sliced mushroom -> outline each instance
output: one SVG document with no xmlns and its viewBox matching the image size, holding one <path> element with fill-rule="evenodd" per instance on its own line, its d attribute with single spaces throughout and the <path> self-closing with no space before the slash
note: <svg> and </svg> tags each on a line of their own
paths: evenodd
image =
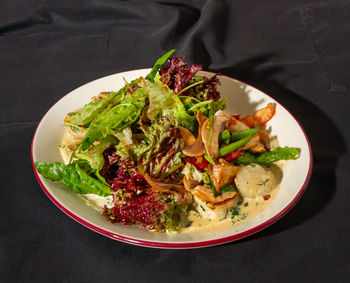
<svg viewBox="0 0 350 283">
<path fill-rule="evenodd" d="M 179 126 L 182 137 L 184 141 L 184 145 L 185 147 L 190 145 L 194 143 L 196 139 L 192 133 L 187 129 L 183 127 Z"/>
<path fill-rule="evenodd" d="M 266 152 L 266 150 L 263 144 L 259 142 L 258 144 L 248 149 L 248 151 L 252 152 L 253 153 L 262 153 Z"/>
<path fill-rule="evenodd" d="M 271 150 L 270 137 L 268 134 L 260 130 L 259 131 L 260 141 L 264 146 L 266 150 Z"/>
<path fill-rule="evenodd" d="M 239 131 L 247 129 L 249 129 L 249 127 L 244 123 L 232 116 L 226 113 L 221 110 L 220 110 L 214 115 L 219 116 L 225 117 L 228 119 L 227 128 L 231 133 L 235 131 Z"/>
<path fill-rule="evenodd" d="M 234 191 L 230 192 L 224 192 L 218 196 L 214 196 L 213 189 L 208 186 L 204 185 L 198 185 L 192 190 L 191 191 L 192 194 L 197 197 L 201 200 L 205 202 L 214 203 L 219 203 L 225 201 L 225 200 L 233 198 L 237 196 L 238 192 Z"/>
<path fill-rule="evenodd" d="M 183 182 L 184 186 L 186 190 L 190 191 L 196 187 L 199 183 L 198 181 L 191 180 L 189 179 L 185 176 L 184 175 Z"/>
<path fill-rule="evenodd" d="M 239 150 L 247 150 L 258 145 L 260 140 L 260 135 L 259 137 L 258 133 L 254 135 L 253 135 L 248 143 L 247 143 Z"/>
<path fill-rule="evenodd" d="M 237 166 L 234 166 L 222 159 L 219 159 L 219 163 L 214 165 L 213 166 L 211 170 L 211 178 L 217 191 L 221 191 L 220 190 L 224 185 L 232 184 L 236 175 L 238 168 Z"/>
<path fill-rule="evenodd" d="M 262 153 L 266 151 L 266 149 L 262 143 L 261 142 L 261 137 L 259 133 L 259 132 L 252 136 L 252 137 L 250 141 L 239 150 L 247 150 L 253 153 Z"/>
<path fill-rule="evenodd" d="M 202 110 L 199 110 L 196 115 L 196 118 L 199 125 L 202 125 L 208 118 L 204 115 L 203 114 L 201 111 Z"/>
<path fill-rule="evenodd" d="M 228 118 L 224 116 L 218 115 L 219 116 L 214 115 L 214 121 L 213 125 L 210 125 L 210 120 L 208 119 L 203 123 L 202 128 L 202 141 L 206 150 L 207 154 L 215 159 L 218 155 L 219 147 L 219 143 L 218 139 L 219 135 L 225 128 L 228 121 Z M 211 131 L 212 129 L 212 133 L 211 135 Z M 210 128 L 213 127 L 213 129 Z"/>
<path fill-rule="evenodd" d="M 196 157 L 201 156 L 203 155 L 202 138 L 201 139 L 202 133 L 201 135 L 202 130 L 202 126 L 205 122 L 208 119 L 202 114 L 203 113 L 199 110 L 196 115 L 197 120 L 199 125 L 198 130 L 198 136 L 193 143 L 185 147 L 183 151 L 184 154 L 191 157 Z"/>
</svg>

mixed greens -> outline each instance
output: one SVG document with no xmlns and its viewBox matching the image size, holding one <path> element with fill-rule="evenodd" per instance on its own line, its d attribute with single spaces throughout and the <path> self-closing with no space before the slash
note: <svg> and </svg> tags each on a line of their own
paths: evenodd
<svg viewBox="0 0 350 283">
<path fill-rule="evenodd" d="M 83 108 L 67 115 L 64 121 L 72 142 L 64 145 L 70 156 L 69 165 L 60 162 L 48 163 L 39 161 L 35 162 L 36 169 L 44 177 L 53 181 L 58 181 L 78 194 L 94 194 L 104 197 L 113 195 L 113 207 L 105 207 L 103 213 L 109 221 L 127 224 L 136 223 L 150 230 L 160 231 L 177 231 L 186 224 L 186 216 L 189 210 L 195 209 L 197 198 L 213 206 L 223 201 L 233 199 L 239 194 L 234 178 L 239 167 L 251 164 L 268 164 L 280 160 L 297 159 L 300 154 L 298 149 L 277 147 L 272 149 L 270 145 L 270 137 L 260 128 L 274 116 L 275 107 L 271 104 L 253 114 L 242 117 L 238 115 L 231 116 L 222 111 L 226 106 L 226 99 L 221 99 L 218 89 L 220 83 L 218 73 L 210 78 L 197 74 L 203 67 L 195 64 L 189 66 L 184 62 L 184 58 L 171 57 L 175 50 L 171 50 L 158 59 L 148 75 L 125 83 L 125 86 L 116 92 L 102 92 Z"/>
</svg>

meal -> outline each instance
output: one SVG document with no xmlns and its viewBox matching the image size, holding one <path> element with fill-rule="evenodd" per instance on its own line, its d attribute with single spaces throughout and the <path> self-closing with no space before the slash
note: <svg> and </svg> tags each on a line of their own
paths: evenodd
<svg viewBox="0 0 350 283">
<path fill-rule="evenodd" d="M 44 178 L 61 183 L 65 187 L 80 195 L 90 204 L 101 211 L 109 222 L 125 224 L 137 224 L 149 230 L 159 232 L 190 232 L 201 231 L 207 227 L 221 227 L 220 225 L 234 225 L 250 219 L 259 213 L 270 204 L 277 193 L 282 176 L 282 167 L 287 160 L 300 158 L 300 149 L 279 146 L 277 138 L 272 136 L 266 131 L 265 126 L 275 115 L 276 107 L 271 103 L 249 115 L 227 113 L 223 111 L 226 106 L 226 99 L 221 99 L 218 86 L 220 85 L 219 74 L 208 77 L 197 73 L 203 68 L 197 64 L 188 65 L 183 58 L 171 56 L 175 50 L 171 50 L 158 59 L 148 75 L 128 82 L 118 91 L 101 92 L 82 108 L 67 114 L 64 120 L 66 128 L 60 147 L 63 162 L 50 163 L 39 161 L 34 162 L 36 169 Z"/>
</svg>

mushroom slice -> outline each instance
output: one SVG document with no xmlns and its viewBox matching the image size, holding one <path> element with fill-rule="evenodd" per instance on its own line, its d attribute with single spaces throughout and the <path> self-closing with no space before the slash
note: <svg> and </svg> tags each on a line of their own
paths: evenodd
<svg viewBox="0 0 350 283">
<path fill-rule="evenodd" d="M 214 115 L 218 116 L 222 116 L 227 118 L 228 120 L 227 127 L 230 132 L 240 131 L 242 130 L 249 129 L 249 127 L 244 123 L 232 116 L 226 113 L 221 110 L 220 110 Z"/>
<path fill-rule="evenodd" d="M 180 132 L 182 137 L 184 141 L 184 145 L 185 147 L 190 145 L 194 143 L 196 139 L 192 133 L 187 129 L 185 128 L 180 126 L 179 129 L 180 127 Z"/>
<path fill-rule="evenodd" d="M 260 137 L 258 133 L 257 133 L 251 137 L 250 141 L 243 146 L 240 150 L 247 150 L 258 145 L 260 141 Z"/>
<path fill-rule="evenodd" d="M 202 156 L 203 155 L 202 138 L 201 139 L 202 126 L 205 122 L 208 119 L 202 114 L 203 113 L 199 110 L 196 115 L 197 120 L 199 125 L 198 130 L 198 136 L 193 143 L 187 146 L 183 149 L 183 153 L 187 156 L 194 157 Z"/>
<path fill-rule="evenodd" d="M 203 123 L 202 128 L 202 141 L 204 144 L 207 154 L 215 159 L 218 155 L 219 147 L 219 143 L 218 139 L 219 135 L 225 128 L 228 121 L 228 118 L 224 116 L 220 115 L 215 115 L 214 117 L 214 121 L 213 125 L 210 125 L 210 120 L 208 119 Z M 212 131 L 212 135 L 211 132 L 211 127 L 213 127 Z"/>
<path fill-rule="evenodd" d="M 250 148 L 249 149 L 250 152 L 255 153 L 262 153 L 266 152 L 266 150 L 263 144 L 259 142 L 258 144 Z"/>
<path fill-rule="evenodd" d="M 264 145 L 261 141 L 261 137 L 260 132 L 259 132 L 252 136 L 252 137 L 250 141 L 239 150 L 247 150 L 253 153 L 261 153 L 266 152 L 266 149 Z"/>
<path fill-rule="evenodd" d="M 232 198 L 236 197 L 238 193 L 237 191 L 228 192 L 224 192 L 221 194 L 215 197 L 213 191 L 213 189 L 208 186 L 204 185 L 199 185 L 192 189 L 191 192 L 192 194 L 201 200 L 205 202 L 214 203 L 219 203 Z"/>
<path fill-rule="evenodd" d="M 187 191 L 190 191 L 196 187 L 199 183 L 198 181 L 191 180 L 186 177 L 187 176 L 184 176 L 183 181 L 184 186 Z"/>
<path fill-rule="evenodd" d="M 264 146 L 266 150 L 271 150 L 270 137 L 268 134 L 261 130 L 259 130 L 260 141 Z"/>
<path fill-rule="evenodd" d="M 224 185 L 232 184 L 236 175 L 236 173 L 239 167 L 231 165 L 231 164 L 222 159 L 219 159 L 219 163 L 214 165 L 213 166 L 211 170 L 211 178 L 217 191 L 220 191 L 221 187 L 226 186 Z"/>
<path fill-rule="evenodd" d="M 196 118 L 199 125 L 202 125 L 208 118 L 204 115 L 203 115 L 201 111 L 199 110 L 196 115 Z"/>
</svg>

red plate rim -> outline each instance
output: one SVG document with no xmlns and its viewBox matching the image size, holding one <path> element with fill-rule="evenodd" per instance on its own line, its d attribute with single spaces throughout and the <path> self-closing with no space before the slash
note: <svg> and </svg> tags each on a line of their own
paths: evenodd
<svg viewBox="0 0 350 283">
<path fill-rule="evenodd" d="M 302 196 L 306 189 L 311 177 L 313 165 L 313 158 L 311 145 L 304 129 L 295 117 L 286 107 L 264 92 L 241 81 L 225 75 L 219 75 L 221 76 L 229 78 L 253 88 L 263 93 L 267 96 L 274 100 L 288 112 L 298 124 L 302 131 L 307 142 L 309 153 L 310 162 L 306 178 L 302 186 L 292 201 L 282 210 L 271 218 L 257 226 L 240 233 L 229 236 L 211 240 L 194 242 L 174 243 L 157 242 L 135 239 L 114 233 L 98 227 L 91 223 L 81 218 L 62 205 L 49 191 L 42 182 L 34 165 L 33 148 L 34 144 L 34 140 L 37 130 L 47 113 L 52 107 L 47 111 L 38 124 L 33 136 L 31 146 L 31 160 L 34 173 L 36 178 L 44 192 L 55 205 L 67 215 L 84 226 L 96 232 L 115 240 L 135 245 L 146 247 L 170 249 L 183 249 L 209 247 L 222 244 L 238 240 L 258 232 L 269 226 L 281 218 L 289 212 Z M 213 72 L 205 71 L 206 72 L 214 74 Z"/>
</svg>

